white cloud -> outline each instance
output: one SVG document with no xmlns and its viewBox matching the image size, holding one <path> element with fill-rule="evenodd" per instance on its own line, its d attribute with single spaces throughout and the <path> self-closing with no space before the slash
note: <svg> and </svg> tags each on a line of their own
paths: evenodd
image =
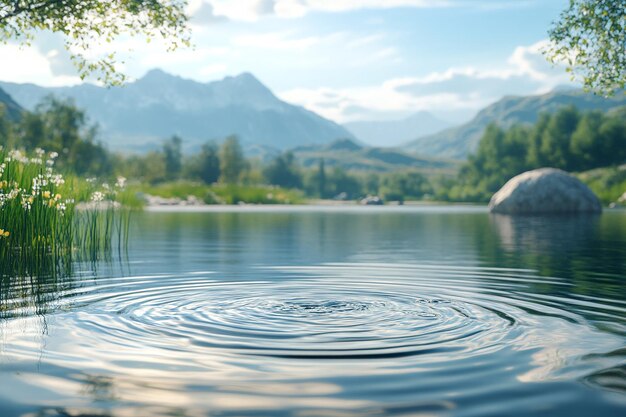
<svg viewBox="0 0 626 417">
<path fill-rule="evenodd" d="M 434 8 L 467 7 L 483 9 L 497 9 L 519 7 L 524 7 L 535 2 L 537 0 L 239 0 L 235 1 L 229 0 L 207 0 L 213 5 L 215 12 L 234 20 L 242 20 L 253 21 L 264 15 L 272 14 L 282 18 L 298 18 L 312 12 L 327 12 L 331 13 L 352 11 L 362 9 L 388 9 L 401 7 L 420 8 Z"/>
<path fill-rule="evenodd" d="M 51 49 L 43 53 L 36 48 L 21 47 L 14 44 L 0 45 L 0 61 L 6 65 L 0 65 L 0 80 L 21 83 L 27 83 L 35 81 L 40 85 L 55 86 L 73 84 L 77 84 L 81 82 L 80 78 L 73 73 L 75 75 L 68 75 L 66 71 L 59 71 L 60 61 L 60 56 L 56 49 Z"/>
<path fill-rule="evenodd" d="M 190 21 L 192 25 L 208 25 L 228 21 L 228 18 L 225 16 L 216 14 L 213 6 L 211 3 L 201 2 L 196 1 L 190 4 L 189 7 L 188 13 L 190 17 Z"/>
<path fill-rule="evenodd" d="M 506 95 L 515 94 L 524 95 L 545 93 L 558 85 L 568 83 L 570 77 L 560 68 L 552 68 L 540 52 L 547 42 L 543 41 L 529 46 L 522 46 L 515 48 L 505 65 L 500 68 L 483 69 L 472 67 L 452 68 L 442 72 L 435 72 L 419 77 L 407 77 L 390 79 L 379 85 L 340 89 L 321 88 L 315 89 L 294 89 L 282 92 L 280 96 L 285 100 L 302 105 L 324 116 L 340 122 L 372 118 L 400 117 L 412 112 L 423 110 L 441 113 L 465 110 L 476 111 Z"/>
</svg>

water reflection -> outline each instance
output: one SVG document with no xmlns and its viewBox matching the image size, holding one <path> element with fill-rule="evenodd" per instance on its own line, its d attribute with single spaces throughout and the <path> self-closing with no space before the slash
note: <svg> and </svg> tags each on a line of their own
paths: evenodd
<svg viewBox="0 0 626 417">
<path fill-rule="evenodd" d="M 128 264 L 76 264 L 74 277 L 3 281 L 0 286 L 0 415 L 5 416 L 197 416 L 380 416 L 587 415 L 622 416 L 626 410 L 624 387 L 626 308 L 623 279 L 626 265 L 626 216 L 615 213 L 592 218 L 517 218 L 491 216 L 481 209 L 396 209 L 384 210 L 190 213 L 147 213 L 135 220 Z"/>
</svg>

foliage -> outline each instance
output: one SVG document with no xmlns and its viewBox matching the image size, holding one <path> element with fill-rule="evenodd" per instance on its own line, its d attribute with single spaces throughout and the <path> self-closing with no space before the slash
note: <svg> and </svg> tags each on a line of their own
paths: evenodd
<svg viewBox="0 0 626 417">
<path fill-rule="evenodd" d="M 188 178 L 202 181 L 206 184 L 211 184 L 217 182 L 220 176 L 220 163 L 218 147 L 214 142 L 209 142 L 203 145 L 199 154 L 190 158 L 187 161 L 185 165 L 186 169 L 185 176 Z"/>
<path fill-rule="evenodd" d="M 22 148 L 28 151 L 33 151 L 38 148 L 43 148 L 61 155 L 58 165 L 59 170 L 71 172 L 81 175 L 103 176 L 112 174 L 112 163 L 109 152 L 96 140 L 97 128 L 88 124 L 88 120 L 84 112 L 76 108 L 71 101 L 47 97 L 36 107 L 35 112 L 24 112 L 18 122 L 11 121 L 0 112 L 0 144 L 8 148 Z"/>
<path fill-rule="evenodd" d="M 171 180 L 179 178 L 182 170 L 182 140 L 179 136 L 174 136 L 163 144 L 163 151 L 165 166 L 165 175 L 167 179 Z"/>
<path fill-rule="evenodd" d="M 453 184 L 449 184 L 446 199 L 457 201 L 487 201 L 508 179 L 525 171 L 547 166 L 570 171 L 584 171 L 596 168 L 617 165 L 626 162 L 626 118 L 621 117 L 621 113 L 607 114 L 596 112 L 581 113 L 573 107 L 566 107 L 551 115 L 542 114 L 534 126 L 515 125 L 506 131 L 493 124 L 487 128 L 481 140 L 477 151 L 460 170 L 457 181 Z"/>
<path fill-rule="evenodd" d="M 397 173 L 392 173 L 382 177 L 380 181 L 379 192 L 384 200 L 403 201 L 406 199 L 417 200 L 423 199 L 426 195 L 432 193 L 432 187 L 425 176 L 417 172 L 399 172 Z"/>
<path fill-rule="evenodd" d="M 219 152 L 220 166 L 220 181 L 227 184 L 234 184 L 238 182 L 249 166 L 244 156 L 243 150 L 237 137 L 235 136 L 229 136 L 222 145 Z"/>
<path fill-rule="evenodd" d="M 626 165 L 618 167 L 601 168 L 585 172 L 578 175 L 579 179 L 586 183 L 591 189 L 600 199 L 605 204 L 616 202 L 626 193 Z M 626 204 L 626 201 L 620 201 L 622 205 Z"/>
<path fill-rule="evenodd" d="M 170 50 L 189 43 L 187 20 L 184 10 L 186 0 L 150 0 L 146 1 L 128 0 L 65 0 L 61 1 L 3 0 L 0 4 L 0 41 L 18 39 L 28 44 L 39 31 L 49 31 L 65 35 L 65 47 L 73 54 L 72 58 L 82 79 L 93 73 L 99 80 L 109 84 L 120 83 L 125 77 L 115 69 L 115 53 L 105 54 L 92 60 L 93 50 L 104 42 L 109 43 L 121 35 L 144 35 L 148 42 L 154 37 L 160 37 L 166 41 Z"/>
<path fill-rule="evenodd" d="M 293 153 L 288 152 L 276 157 L 263 171 L 263 175 L 269 184 L 287 188 L 302 188 L 302 176 L 297 166 Z"/>
<path fill-rule="evenodd" d="M 548 58 L 554 62 L 566 62 L 568 66 L 568 71 L 572 72 L 574 78 L 581 80 L 586 87 L 605 93 L 611 93 L 620 88 L 624 88 L 626 81 L 626 9 L 623 0 L 570 0 L 569 6 L 561 15 L 559 21 L 554 24 L 549 33 L 552 46 L 547 50 Z"/>
</svg>

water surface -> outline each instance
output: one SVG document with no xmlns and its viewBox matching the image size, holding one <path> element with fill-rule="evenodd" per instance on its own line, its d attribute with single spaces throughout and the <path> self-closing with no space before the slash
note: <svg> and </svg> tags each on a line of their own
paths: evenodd
<svg viewBox="0 0 626 417">
<path fill-rule="evenodd" d="M 0 416 L 626 416 L 626 212 L 610 212 L 594 217 L 513 217 L 489 215 L 484 208 L 433 207 L 336 208 L 220 209 L 205 212 L 152 212 L 136 216 L 127 258 L 76 266 L 72 277 L 3 280 L 0 287 Z"/>
</svg>

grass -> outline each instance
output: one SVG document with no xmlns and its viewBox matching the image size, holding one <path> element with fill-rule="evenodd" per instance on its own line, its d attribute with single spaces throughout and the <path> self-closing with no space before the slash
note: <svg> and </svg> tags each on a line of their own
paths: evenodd
<svg viewBox="0 0 626 417">
<path fill-rule="evenodd" d="M 177 181 L 154 185 L 134 185 L 129 187 L 129 192 L 147 194 L 164 198 L 174 198 L 185 199 L 189 196 L 195 197 L 206 204 L 237 204 L 241 203 L 250 204 L 297 204 L 304 201 L 303 193 L 298 190 L 290 190 L 278 187 L 258 185 L 236 185 L 220 184 L 208 185 L 191 181 Z"/>
<path fill-rule="evenodd" d="M 120 186 L 97 186 L 94 182 L 61 175 L 54 170 L 55 155 L 39 150 L 32 157 L 17 151 L 0 150 L 0 277 L 53 275 L 70 272 L 72 261 L 78 258 L 96 260 L 100 257 L 109 255 L 115 242 L 120 248 L 126 243 L 129 215 L 117 209 L 120 204 L 115 202 Z"/>
<path fill-rule="evenodd" d="M 602 168 L 584 172 L 577 175 L 579 179 L 588 185 L 591 190 L 595 193 L 604 205 L 607 205 L 618 200 L 626 191 L 626 164 L 618 167 Z"/>
</svg>

